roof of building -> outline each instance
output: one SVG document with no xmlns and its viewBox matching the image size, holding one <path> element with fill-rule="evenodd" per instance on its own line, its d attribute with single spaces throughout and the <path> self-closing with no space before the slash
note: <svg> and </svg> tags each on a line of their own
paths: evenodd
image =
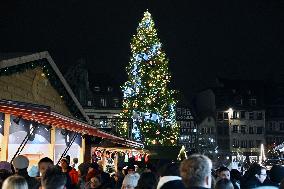
<svg viewBox="0 0 284 189">
<path fill-rule="evenodd" d="M 45 52 L 31 53 L 10 53 L 0 54 L 0 69 L 2 74 L 7 75 L 5 72 L 9 72 L 9 68 L 23 66 L 27 66 L 25 65 L 33 63 L 35 62 L 44 60 L 44 62 L 48 64 L 52 69 L 57 77 L 60 81 L 67 93 L 70 98 L 70 100 L 65 100 L 69 103 L 74 103 L 76 107 L 78 112 L 82 115 L 82 119 L 89 122 L 89 118 L 88 117 L 85 113 L 81 105 L 77 99 L 69 85 L 58 68 L 48 52 L 44 51 Z M 39 66 L 43 66 L 43 64 L 39 64 Z"/>
</svg>

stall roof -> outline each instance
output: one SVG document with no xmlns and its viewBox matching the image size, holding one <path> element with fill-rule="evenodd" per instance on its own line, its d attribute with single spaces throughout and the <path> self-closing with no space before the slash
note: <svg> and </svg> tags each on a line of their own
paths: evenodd
<svg viewBox="0 0 284 189">
<path fill-rule="evenodd" d="M 110 139 L 113 143 L 117 143 L 122 145 L 131 147 L 136 148 L 143 148 L 144 146 L 143 144 L 116 136 L 100 130 L 90 125 L 89 124 L 73 118 L 65 116 L 56 112 L 52 111 L 50 107 L 48 106 L 41 105 L 29 103 L 20 102 L 16 101 L 2 99 L 0 102 L 0 112 L 17 116 L 21 116 L 23 119 L 30 120 L 43 124 L 47 125 L 51 125 L 56 127 L 65 129 L 83 134 Z"/>
<path fill-rule="evenodd" d="M 88 117 L 84 111 L 83 108 L 74 94 L 72 90 L 60 71 L 50 55 L 47 51 L 42 51 L 44 52 L 30 53 L 0 53 L 0 69 L 4 69 L 4 70 L 11 67 L 23 65 L 32 63 L 38 61 L 42 60 L 46 60 L 46 63 L 49 64 L 56 75 L 64 87 L 71 99 L 69 100 L 73 101 L 78 110 L 82 116 L 82 120 L 87 120 L 85 121 L 90 122 L 89 118 Z"/>
</svg>

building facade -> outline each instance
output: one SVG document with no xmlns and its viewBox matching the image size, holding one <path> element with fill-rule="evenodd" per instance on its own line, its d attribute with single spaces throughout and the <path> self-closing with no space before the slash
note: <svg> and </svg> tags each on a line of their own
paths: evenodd
<svg viewBox="0 0 284 189">
<path fill-rule="evenodd" d="M 180 145 L 185 147 L 187 151 L 190 151 L 196 149 L 197 145 L 197 126 L 193 116 L 189 108 L 190 107 L 184 107 L 178 106 L 176 110 L 176 121 L 180 128 L 180 132 L 179 141 L 178 139 L 179 145 Z"/>
<path fill-rule="evenodd" d="M 200 132 L 200 136 L 213 138 L 212 141 L 216 140 L 217 150 L 218 151 L 217 158 L 225 160 L 239 161 L 243 161 L 246 159 L 251 161 L 255 161 L 259 160 L 261 144 L 266 144 L 265 135 L 266 121 L 265 94 L 265 86 L 263 82 L 257 81 L 249 81 L 235 80 L 219 79 L 217 87 L 202 91 L 197 95 L 195 103 L 199 105 L 195 107 L 199 119 L 198 124 L 198 128 Z M 210 124 L 211 117 L 214 122 Z M 211 104 L 211 107 L 205 107 Z"/>
</svg>

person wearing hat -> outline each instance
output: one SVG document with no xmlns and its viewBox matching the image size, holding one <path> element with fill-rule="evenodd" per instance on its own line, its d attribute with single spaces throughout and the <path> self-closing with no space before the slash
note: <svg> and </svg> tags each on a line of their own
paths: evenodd
<svg viewBox="0 0 284 189">
<path fill-rule="evenodd" d="M 28 158 L 22 155 L 18 155 L 13 161 L 13 165 L 15 169 L 16 174 L 25 178 L 28 184 L 28 188 L 31 189 L 38 189 L 40 185 L 40 184 L 34 177 L 30 177 L 28 174 L 28 173 L 27 169 L 29 165 L 29 161 Z"/>
</svg>

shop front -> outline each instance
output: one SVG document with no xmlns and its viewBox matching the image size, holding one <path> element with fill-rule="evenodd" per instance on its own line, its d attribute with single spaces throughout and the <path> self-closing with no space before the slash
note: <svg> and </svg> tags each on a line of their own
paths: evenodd
<svg viewBox="0 0 284 189">
<path fill-rule="evenodd" d="M 0 119 L 1 155 L 1 161 L 11 161 L 16 155 L 21 154 L 27 156 L 30 161 L 30 166 L 36 165 L 41 158 L 46 157 L 50 157 L 56 164 L 62 157 L 62 155 L 68 155 L 72 158 L 78 158 L 79 162 L 83 162 L 85 158 L 84 155 L 91 153 L 92 148 L 86 148 L 86 144 L 85 137 L 91 137 L 104 138 L 119 146 L 126 146 L 134 149 L 137 148 L 143 148 L 143 145 L 135 142 L 106 133 L 88 124 L 60 114 L 52 111 L 50 107 L 27 103 L 7 100 L 0 100 Z"/>
</svg>

